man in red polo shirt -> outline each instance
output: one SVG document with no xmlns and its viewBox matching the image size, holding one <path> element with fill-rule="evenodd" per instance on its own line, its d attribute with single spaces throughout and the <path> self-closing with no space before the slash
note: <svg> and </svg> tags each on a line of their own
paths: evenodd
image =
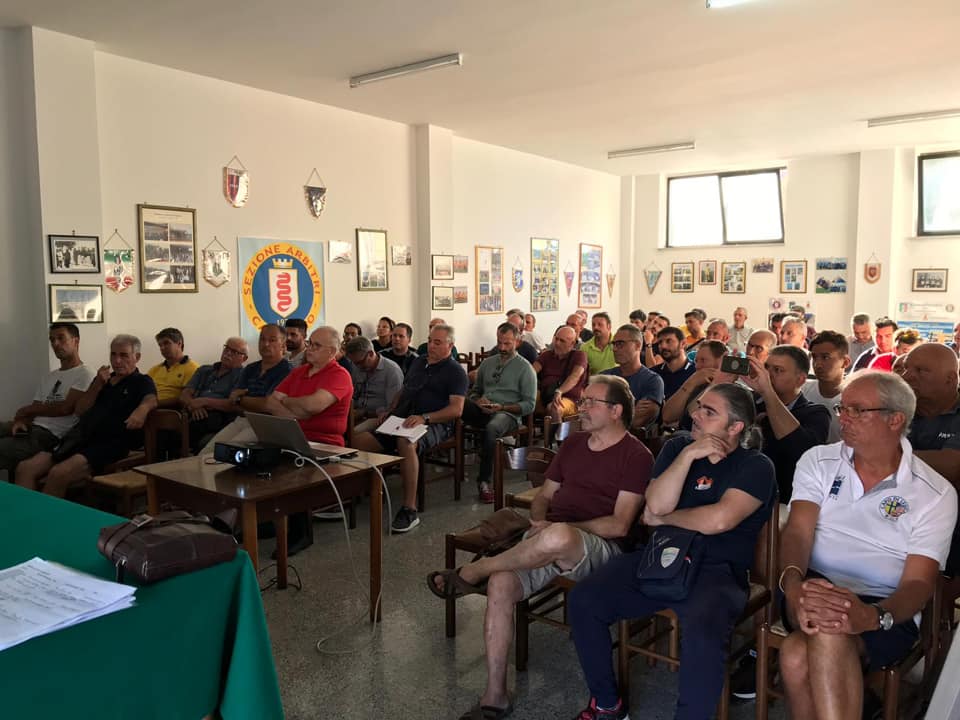
<svg viewBox="0 0 960 720">
<path fill-rule="evenodd" d="M 303 364 L 291 371 L 265 400 L 265 411 L 276 416 L 296 418 L 308 440 L 343 446 L 353 392 L 353 385 L 349 372 L 340 365 L 336 358 L 340 345 L 340 333 L 334 327 L 325 326 L 315 329 L 305 347 Z M 312 544 L 312 527 L 307 512 L 290 515 L 288 555 L 293 555 Z"/>
</svg>

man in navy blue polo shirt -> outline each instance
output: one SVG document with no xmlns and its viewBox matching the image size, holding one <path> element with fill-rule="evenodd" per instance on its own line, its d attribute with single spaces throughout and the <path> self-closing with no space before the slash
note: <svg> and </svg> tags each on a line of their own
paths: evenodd
<svg viewBox="0 0 960 720">
<path fill-rule="evenodd" d="M 626 324 L 618 328 L 611 342 L 615 359 L 618 363 L 617 367 L 602 371 L 602 374 L 622 377 L 627 381 L 635 401 L 634 414 L 630 425 L 631 429 L 641 429 L 657 419 L 664 400 L 663 380 L 660 376 L 642 365 L 641 360 L 641 349 L 643 342 L 643 331 L 633 324 Z"/>
<path fill-rule="evenodd" d="M 461 365 L 451 354 L 455 340 L 453 327 L 439 323 L 431 329 L 426 354 L 415 361 L 406 375 L 402 389 L 393 400 L 390 407 L 379 416 L 380 423 L 392 414 L 406 418 L 403 424 L 404 428 L 415 428 L 422 425 L 427 425 L 427 432 L 414 442 L 404 437 L 374 432 L 359 433 L 354 438 L 354 446 L 359 449 L 400 455 L 404 459 L 400 467 L 403 484 L 403 502 L 397 513 L 392 525 L 393 532 L 404 533 L 416 527 L 420 522 L 416 509 L 416 501 L 419 466 L 418 453 L 436 445 L 452 435 L 454 423 L 462 414 L 468 386 L 466 373 Z"/>
</svg>

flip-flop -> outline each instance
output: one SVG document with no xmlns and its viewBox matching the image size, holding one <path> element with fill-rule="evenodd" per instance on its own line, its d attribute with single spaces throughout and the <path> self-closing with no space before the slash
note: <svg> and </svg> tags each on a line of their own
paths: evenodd
<svg viewBox="0 0 960 720">
<path fill-rule="evenodd" d="M 472 594 L 485 594 L 485 583 L 478 585 L 470 584 L 459 575 L 460 568 L 455 569 L 446 569 L 432 572 L 428 574 L 426 580 L 428 588 L 433 594 L 442 599 L 453 599 Z M 442 589 L 438 588 L 435 582 L 436 577 L 443 578 Z"/>
<path fill-rule="evenodd" d="M 460 717 L 459 720 L 502 720 L 510 715 L 514 709 L 512 703 L 503 708 L 492 706 L 481 705 L 478 703 Z"/>
</svg>

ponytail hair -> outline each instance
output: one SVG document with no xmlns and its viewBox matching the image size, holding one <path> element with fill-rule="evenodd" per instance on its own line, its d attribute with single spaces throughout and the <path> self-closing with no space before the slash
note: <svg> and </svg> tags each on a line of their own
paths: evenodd
<svg viewBox="0 0 960 720">
<path fill-rule="evenodd" d="M 708 388 L 708 392 L 715 393 L 723 397 L 727 405 L 727 409 L 731 422 L 742 422 L 744 427 L 738 438 L 739 445 L 746 449 L 760 449 L 762 445 L 762 432 L 756 424 L 756 411 L 753 397 L 749 390 L 739 385 L 732 383 L 719 383 Z"/>
</svg>

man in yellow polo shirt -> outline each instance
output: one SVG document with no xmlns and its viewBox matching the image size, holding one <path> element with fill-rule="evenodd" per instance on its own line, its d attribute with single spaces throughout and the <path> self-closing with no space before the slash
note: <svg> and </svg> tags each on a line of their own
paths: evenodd
<svg viewBox="0 0 960 720">
<path fill-rule="evenodd" d="M 178 329 L 170 327 L 160 330 L 155 337 L 164 361 L 148 370 L 148 374 L 153 380 L 156 386 L 159 407 L 178 407 L 180 395 L 200 365 L 184 354 L 184 342 L 182 333 Z"/>
<path fill-rule="evenodd" d="M 592 317 L 592 337 L 586 342 L 582 344 L 580 349 L 586 353 L 589 367 L 589 375 L 593 375 L 618 366 L 613 352 L 611 319 L 606 312 L 597 312 Z"/>
</svg>

